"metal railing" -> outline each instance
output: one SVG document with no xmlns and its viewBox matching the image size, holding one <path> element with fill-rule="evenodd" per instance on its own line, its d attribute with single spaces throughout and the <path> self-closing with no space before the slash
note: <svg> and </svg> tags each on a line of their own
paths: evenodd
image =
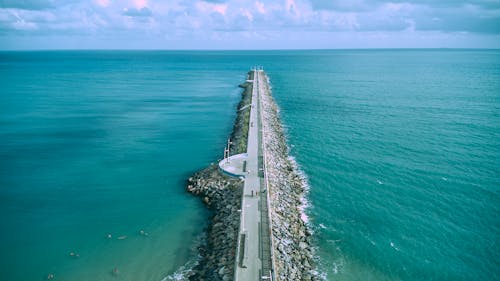
<svg viewBox="0 0 500 281">
<path fill-rule="evenodd" d="M 268 246 L 270 259 L 271 259 L 271 267 L 269 271 L 269 280 L 278 280 L 275 269 L 276 267 L 275 265 L 274 244 L 272 233 L 272 210 L 270 206 L 269 186 L 267 164 L 267 156 L 264 139 L 263 115 L 263 111 L 261 105 L 261 93 L 259 89 L 259 85 L 257 85 L 258 95 L 258 101 L 259 109 L 262 134 L 261 142 L 263 157 L 264 182 L 265 184 L 265 196 L 266 202 L 265 207 L 267 215 L 267 220 L 268 230 L 263 230 L 268 233 L 269 240 L 268 238 L 269 243 Z M 262 258 L 263 265 L 262 270 L 263 274 L 265 266 L 264 263 L 264 258 Z M 257 79 L 253 78 L 258 82 L 258 72 L 256 70 L 254 76 L 257 75 Z M 261 212 L 261 216 L 264 212 L 262 207 Z"/>
</svg>

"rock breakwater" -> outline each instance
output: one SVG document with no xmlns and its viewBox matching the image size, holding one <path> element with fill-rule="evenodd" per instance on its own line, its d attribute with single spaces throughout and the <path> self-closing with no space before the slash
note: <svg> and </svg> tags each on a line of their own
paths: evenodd
<svg viewBox="0 0 500 281">
<path fill-rule="evenodd" d="M 242 190 L 243 182 L 238 179 L 226 176 L 219 172 L 217 164 L 213 164 L 189 178 L 188 183 L 187 190 L 192 193 L 200 197 L 207 206 L 213 211 L 210 224 L 207 230 L 207 237 L 205 245 L 201 246 L 199 253 L 201 257 L 201 261 L 193 269 L 189 280 L 232 280 L 233 276 L 240 215 Z"/>
<path fill-rule="evenodd" d="M 313 264 L 313 249 L 311 245 L 311 232 L 308 228 L 304 219 L 302 204 L 307 184 L 294 161 L 290 158 L 284 130 L 279 117 L 279 110 L 271 95 L 267 76 L 262 73 L 265 89 L 261 93 L 261 103 L 263 134 L 263 141 L 265 153 L 265 164 L 269 191 L 272 222 L 272 228 L 275 262 L 275 275 L 278 280 L 318 280 Z"/>
<path fill-rule="evenodd" d="M 204 203 L 213 212 L 207 230 L 207 237 L 205 242 L 199 249 L 200 261 L 190 272 L 188 279 L 193 281 L 204 280 L 224 281 L 233 280 L 234 269 L 240 218 L 241 202 L 243 186 L 243 180 L 230 177 L 219 172 L 217 163 L 210 166 L 196 173 L 187 180 L 187 191 L 201 198 Z M 238 154 L 246 151 L 248 135 L 249 111 L 244 107 L 251 102 L 252 83 L 245 82 L 239 86 L 243 88 L 241 101 L 238 105 L 236 118 L 231 135 L 231 142 L 230 149 L 231 155 Z M 249 72 L 248 79 L 252 79 L 253 73 Z"/>
<path fill-rule="evenodd" d="M 270 94 L 270 90 L 267 76 L 262 72 L 261 74 L 266 81 L 260 95 L 262 132 L 262 141 L 264 148 L 265 173 L 267 177 L 267 187 L 269 191 L 271 214 L 272 239 L 275 271 L 276 280 L 319 280 L 314 270 L 313 251 L 311 244 L 311 233 L 304 219 L 303 208 L 302 204 L 306 190 L 306 182 L 296 164 L 289 156 L 289 152 L 283 127 L 279 117 L 279 110 Z M 188 276 L 188 280 L 233 280 L 240 220 L 240 215 L 243 185 L 243 180 L 227 176 L 220 172 L 216 163 L 196 173 L 188 179 L 187 191 L 200 197 L 212 212 L 210 223 L 207 229 L 206 243 L 199 248 L 201 259 Z M 231 136 L 231 155 L 246 152 L 247 148 L 250 112 L 248 105 L 251 103 L 252 83 L 246 82 L 240 85 L 244 89 Z M 253 79 L 254 72 L 249 72 L 248 79 Z"/>
</svg>

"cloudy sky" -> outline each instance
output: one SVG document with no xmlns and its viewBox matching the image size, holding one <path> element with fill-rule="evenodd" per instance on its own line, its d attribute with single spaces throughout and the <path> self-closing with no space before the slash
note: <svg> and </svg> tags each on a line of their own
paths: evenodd
<svg viewBox="0 0 500 281">
<path fill-rule="evenodd" d="M 209 0 L 202 1 L 175 0 L 0 0 L 0 49 L 200 49 L 265 49 L 342 48 L 392 48 L 419 47 L 500 48 L 500 0 L 394 0 L 390 1 L 380 0 Z"/>
</svg>

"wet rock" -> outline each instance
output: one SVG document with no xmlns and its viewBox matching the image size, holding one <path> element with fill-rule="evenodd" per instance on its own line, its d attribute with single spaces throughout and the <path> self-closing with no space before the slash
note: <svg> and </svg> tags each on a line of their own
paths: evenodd
<svg viewBox="0 0 500 281">
<path fill-rule="evenodd" d="M 263 141 L 266 153 L 266 163 L 269 186 L 271 205 L 274 251 L 276 258 L 276 271 L 281 280 L 314 280 L 315 276 L 312 272 L 311 258 L 303 257 L 312 257 L 313 249 L 310 243 L 310 239 L 305 239 L 312 234 L 301 217 L 301 199 L 305 194 L 307 184 L 305 178 L 301 174 L 296 163 L 290 158 L 283 127 L 279 118 L 279 110 L 269 92 L 265 90 L 261 97 L 263 132 Z"/>
<path fill-rule="evenodd" d="M 186 190 L 191 193 L 200 197 L 202 200 L 212 212 L 209 225 L 207 229 L 207 237 L 205 243 L 199 249 L 201 260 L 192 270 L 192 274 L 188 280 L 223 280 L 225 281 L 232 280 L 232 273 L 234 269 L 237 241 L 237 234 L 239 230 L 239 226 L 241 203 L 243 181 L 239 179 L 229 177 L 219 172 L 217 164 L 211 164 L 210 166 L 196 173 L 188 179 Z M 238 111 L 237 115 L 231 136 L 231 154 L 238 154 L 246 151 L 246 147 L 248 132 L 248 126 L 249 110 Z M 246 82 L 241 85 L 245 89 L 242 94 L 242 98 L 238 108 L 241 108 L 251 100 L 251 83 Z M 247 78 L 252 79 L 251 75 Z"/>
<path fill-rule="evenodd" d="M 290 158 L 284 130 L 279 117 L 279 110 L 271 96 L 269 91 L 264 91 L 261 97 L 262 113 L 263 137 L 263 143 L 266 153 L 266 159 L 265 163 L 269 185 L 272 226 L 272 236 L 276 266 L 275 271 L 280 280 L 319 280 L 314 273 L 313 254 L 313 249 L 310 243 L 312 233 L 301 218 L 301 203 L 306 191 L 306 182 L 295 162 Z M 202 258 L 198 265 L 194 268 L 189 280 L 233 280 L 233 276 L 239 226 L 243 180 L 231 178 L 219 173 L 217 165 L 213 164 L 205 169 L 198 172 L 188 179 L 186 190 L 191 193 L 200 197 L 212 212 L 207 232 L 206 243 L 199 249 L 199 253 Z M 248 130 L 249 110 L 241 109 L 251 102 L 251 83 L 245 82 L 242 97 L 238 107 L 237 115 L 231 136 L 231 155 L 246 152 Z M 249 72 L 249 80 L 254 79 Z"/>
</svg>

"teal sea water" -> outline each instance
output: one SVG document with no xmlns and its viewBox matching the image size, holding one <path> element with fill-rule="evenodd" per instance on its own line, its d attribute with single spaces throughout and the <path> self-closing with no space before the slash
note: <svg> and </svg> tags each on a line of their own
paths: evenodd
<svg viewBox="0 0 500 281">
<path fill-rule="evenodd" d="M 155 280 L 170 279 L 196 257 L 193 249 L 199 242 L 209 214 L 198 199 L 185 193 L 183 184 L 190 174 L 220 157 L 234 118 L 240 90 L 235 86 L 245 79 L 245 72 L 255 64 L 263 65 L 271 79 L 274 95 L 280 108 L 293 155 L 308 178 L 310 186 L 308 215 L 314 231 L 320 270 L 326 280 L 496 280 L 500 277 L 500 171 L 500 50 L 340 50 L 336 51 L 186 52 L 95 51 L 39 52 L 0 52 L 0 236 L 0 274 L 2 280 L 42 280 L 51 272 L 59 280 L 118 280 L 111 273 L 117 267 L 122 280 Z M 69 256 L 71 252 L 78 253 L 78 258 Z"/>
</svg>

